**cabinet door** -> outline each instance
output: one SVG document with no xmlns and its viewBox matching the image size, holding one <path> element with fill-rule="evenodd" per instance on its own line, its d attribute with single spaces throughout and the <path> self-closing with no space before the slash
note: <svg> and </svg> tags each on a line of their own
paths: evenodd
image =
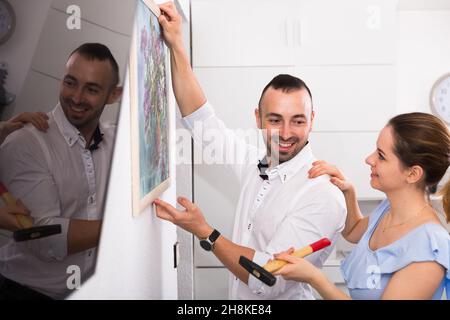
<svg viewBox="0 0 450 320">
<path fill-rule="evenodd" d="M 343 173 L 346 177 L 354 183 L 358 199 L 363 200 L 375 200 L 385 198 L 384 194 L 377 190 L 373 189 L 370 185 L 370 167 L 365 162 L 366 157 L 372 153 L 376 148 L 376 141 L 378 136 L 378 132 L 343 133 L 336 132 L 330 133 L 312 132 L 310 136 L 311 146 L 314 154 L 318 159 L 326 161 L 337 166 Z"/>
<path fill-rule="evenodd" d="M 193 66 L 279 66 L 292 65 L 294 52 L 292 31 L 293 13 L 295 15 L 296 1 L 292 0 L 193 0 L 191 5 L 192 15 L 192 40 Z"/>
<path fill-rule="evenodd" d="M 297 65 L 352 64 L 394 64 L 396 56 L 396 12 L 397 0 L 301 0 L 300 11 L 297 15 L 298 20 L 294 22 L 294 41 L 296 50 L 295 59 Z"/>
<path fill-rule="evenodd" d="M 293 74 L 294 67 L 262 67 L 258 68 L 246 67 L 229 67 L 227 68 L 193 68 L 196 76 L 208 99 L 215 108 L 216 112 L 229 128 L 238 129 L 247 129 L 256 128 L 256 124 L 254 115 L 254 111 L 258 104 L 263 88 L 276 76 L 280 74 Z"/>
<path fill-rule="evenodd" d="M 230 272 L 225 268 L 197 268 L 195 271 L 195 276 L 194 280 L 195 286 L 195 293 L 194 300 L 228 300 L 228 284 L 229 276 Z"/>
<path fill-rule="evenodd" d="M 346 66 L 312 66 L 296 67 L 294 74 L 306 82 L 312 92 L 314 108 L 316 113 L 314 124 L 314 131 L 380 131 L 395 111 L 396 95 L 395 97 L 396 76 L 395 67 L 391 66 L 375 65 L 370 66 L 364 65 L 348 65 Z"/>
</svg>

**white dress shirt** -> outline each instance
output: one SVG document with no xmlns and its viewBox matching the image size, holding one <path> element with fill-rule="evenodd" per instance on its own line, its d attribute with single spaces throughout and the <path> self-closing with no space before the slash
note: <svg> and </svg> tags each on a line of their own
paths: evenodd
<svg viewBox="0 0 450 320">
<path fill-rule="evenodd" d="M 255 250 L 253 261 L 262 266 L 275 254 L 293 247 L 300 249 L 326 236 L 334 244 L 344 227 L 346 216 L 345 201 L 341 191 L 329 181 L 328 175 L 309 180 L 307 173 L 315 160 L 309 143 L 292 159 L 266 171 L 269 180 L 263 180 L 259 175 L 257 152 L 225 127 L 224 123 L 216 116 L 208 101 L 204 106 L 183 119 L 183 123 L 193 136 L 195 142 L 205 147 L 203 135 L 209 128 L 222 133 L 223 153 L 239 152 L 245 163 L 231 164 L 227 163 L 236 175 L 240 183 L 241 190 L 236 212 L 232 240 L 235 243 Z M 248 286 L 231 274 L 229 285 L 229 299 L 314 299 L 310 285 L 294 281 L 287 281 L 278 276 L 274 287 L 269 287 L 250 275 Z M 333 250 L 333 245 L 309 256 L 308 260 L 320 268 Z"/>
<path fill-rule="evenodd" d="M 82 282 L 94 269 L 96 254 L 96 248 L 71 255 L 67 255 L 67 238 L 70 219 L 95 220 L 102 219 L 102 211 L 114 142 L 115 126 L 101 124 L 99 127 L 104 139 L 98 144 L 98 149 L 91 151 L 85 148 L 86 141 L 79 131 L 68 122 L 59 103 L 49 115 L 49 129 L 44 134 L 30 125 L 11 134 L 0 148 L 0 179 L 7 187 L 13 196 L 20 199 L 31 212 L 35 225 L 61 224 L 62 234 L 36 240 L 15 243 L 12 239 L 7 245 L 0 248 L 0 272 L 3 276 L 54 298 L 64 298 L 69 292 L 66 282 L 73 273 L 68 273 L 68 267 L 74 265 L 80 268 Z"/>
</svg>

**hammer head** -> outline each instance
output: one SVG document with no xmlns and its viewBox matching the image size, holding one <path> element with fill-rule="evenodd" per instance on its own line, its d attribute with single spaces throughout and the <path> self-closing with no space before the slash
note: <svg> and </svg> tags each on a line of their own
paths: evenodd
<svg viewBox="0 0 450 320">
<path fill-rule="evenodd" d="M 243 268 L 247 270 L 250 274 L 258 279 L 268 286 L 273 286 L 276 282 L 276 277 L 266 270 L 257 264 L 243 256 L 240 256 L 239 263 Z"/>
<path fill-rule="evenodd" d="M 60 234 L 62 231 L 61 225 L 57 224 L 58 225 L 52 225 L 38 226 L 25 229 L 16 230 L 13 234 L 14 240 L 17 242 L 39 239 L 53 235 Z"/>
</svg>

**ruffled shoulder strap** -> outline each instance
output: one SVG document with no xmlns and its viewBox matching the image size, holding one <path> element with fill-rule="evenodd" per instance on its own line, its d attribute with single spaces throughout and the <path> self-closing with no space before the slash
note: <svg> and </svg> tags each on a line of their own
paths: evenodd
<svg viewBox="0 0 450 320">
<path fill-rule="evenodd" d="M 358 244 L 344 261 L 341 266 L 343 276 L 346 281 L 349 288 L 356 288 L 367 289 L 367 281 L 369 273 L 386 274 L 391 274 L 415 262 L 435 261 L 441 265 L 446 269 L 446 281 L 445 285 L 448 299 L 450 299 L 450 236 L 447 230 L 439 224 L 432 223 L 422 225 L 411 231 L 403 237 L 391 244 L 387 246 L 374 251 L 370 250 L 366 244 L 362 245 Z"/>
<path fill-rule="evenodd" d="M 447 230 L 439 224 L 433 223 L 428 223 L 422 225 L 411 231 L 407 235 L 388 246 L 375 251 L 375 254 L 381 273 L 393 273 L 401 269 L 414 262 L 436 261 L 446 269 L 446 274 L 447 280 L 450 280 L 450 236 Z"/>
</svg>

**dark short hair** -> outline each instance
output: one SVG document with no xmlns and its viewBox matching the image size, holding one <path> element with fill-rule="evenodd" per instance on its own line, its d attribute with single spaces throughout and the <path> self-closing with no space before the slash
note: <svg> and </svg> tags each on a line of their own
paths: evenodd
<svg viewBox="0 0 450 320">
<path fill-rule="evenodd" d="M 285 74 L 279 74 L 270 81 L 263 90 L 258 104 L 259 109 L 261 106 L 262 100 L 264 95 L 267 90 L 271 87 L 276 90 L 281 90 L 286 93 L 303 89 L 306 89 L 310 97 L 312 104 L 312 95 L 310 90 L 304 81 L 298 78 L 291 75 Z"/>
<path fill-rule="evenodd" d="M 69 59 L 73 54 L 77 53 L 89 60 L 98 60 L 103 61 L 108 60 L 113 70 L 113 77 L 114 75 L 113 83 L 113 87 L 117 86 L 119 82 L 119 68 L 117 62 L 108 47 L 102 44 L 98 43 L 84 43 L 72 52 L 69 56 Z"/>
</svg>

